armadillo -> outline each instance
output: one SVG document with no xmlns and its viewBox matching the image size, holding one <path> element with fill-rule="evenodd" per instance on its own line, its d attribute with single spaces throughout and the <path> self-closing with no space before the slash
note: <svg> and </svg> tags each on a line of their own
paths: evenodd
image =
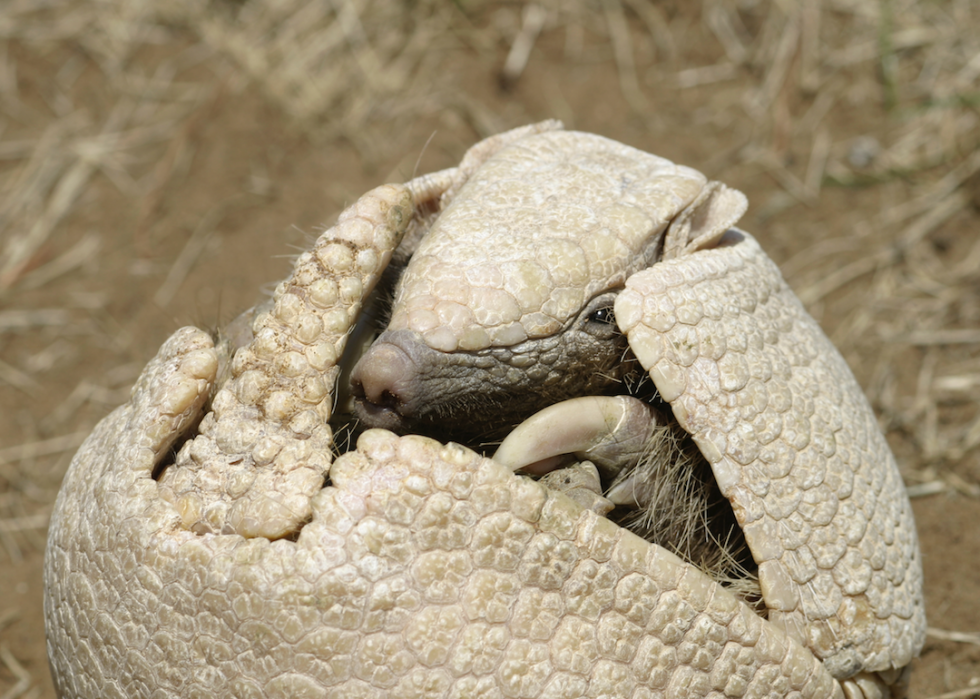
<svg viewBox="0 0 980 699">
<path fill-rule="evenodd" d="M 550 121 L 486 139 L 468 152 L 459 167 L 371 191 L 350 207 L 297 263 L 269 303 L 245 315 L 220 342 L 195 327 L 178 330 L 145 368 L 129 401 L 100 423 L 72 461 L 52 516 L 45 567 L 45 608 L 52 673 L 60 696 L 418 697 L 902 696 L 910 662 L 925 639 L 921 565 L 912 512 L 896 465 L 861 390 L 843 361 L 750 235 L 733 227 L 746 206 L 741 195 L 691 170 L 595 135 L 569 132 Z M 605 479 L 632 457 L 614 444 L 621 436 L 646 442 L 651 420 L 688 440 L 729 506 L 750 553 L 761 599 L 753 604 L 663 546 L 645 540 L 602 515 L 601 498 L 621 501 L 642 485 L 643 471 L 628 473 L 604 495 L 588 467 L 569 466 L 563 455 L 594 456 Z M 383 427 L 365 430 L 354 449 L 334 460 L 334 384 L 362 308 L 402 239 L 407 263 L 385 335 L 354 375 Z M 413 432 L 439 432 L 441 421 L 471 441 L 513 430 L 494 459 Z M 571 498 L 558 484 L 514 473 L 520 466 L 547 472 L 555 465 L 595 498 Z M 523 380 L 522 394 L 544 394 L 508 416 L 508 390 Z M 418 388 L 421 365 L 441 373 L 442 388 Z M 566 417 L 594 409 L 599 417 L 577 430 Z M 465 396 L 465 419 L 443 391 Z M 563 345 L 577 332 L 585 349 L 568 352 Z M 596 360 L 584 377 L 568 369 Z M 477 383 L 457 385 L 460 368 Z"/>
</svg>

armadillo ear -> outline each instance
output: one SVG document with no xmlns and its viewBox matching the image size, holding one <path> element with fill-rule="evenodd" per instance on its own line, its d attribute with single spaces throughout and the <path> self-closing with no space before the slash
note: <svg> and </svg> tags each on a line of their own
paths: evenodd
<svg viewBox="0 0 980 699">
<path fill-rule="evenodd" d="M 719 182 L 709 182 L 692 204 L 675 217 L 666 232 L 663 253 L 661 259 L 671 259 L 685 255 L 700 249 L 711 247 L 723 236 L 725 232 L 739 220 L 747 209 L 747 200 L 744 194 Z"/>
</svg>

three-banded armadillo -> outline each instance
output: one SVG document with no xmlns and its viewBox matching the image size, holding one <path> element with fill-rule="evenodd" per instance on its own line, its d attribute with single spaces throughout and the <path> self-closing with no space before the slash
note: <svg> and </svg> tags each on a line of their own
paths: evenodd
<svg viewBox="0 0 980 699">
<path fill-rule="evenodd" d="M 867 403 L 845 364 L 751 237 L 731 227 L 744 207 L 741 196 L 693 171 L 596 136 L 564 132 L 547 122 L 482 141 L 453 169 L 367 192 L 303 255 L 268 305 L 246 315 L 222 346 L 196 327 L 178 330 L 146 367 L 128 401 L 99 424 L 74 457 L 53 512 L 45 564 L 45 610 L 52 675 L 62 697 L 611 697 L 703 696 L 900 697 L 907 666 L 922 645 L 925 629 L 918 547 L 911 511 L 898 470 Z M 429 399 L 456 410 L 451 399 L 405 375 L 422 366 L 463 364 L 483 376 L 452 419 L 474 438 L 517 423 L 546 403 L 560 402 L 522 423 L 504 443 L 499 460 L 544 470 L 565 451 L 623 459 L 616 440 L 643 432 L 602 428 L 606 421 L 649 424 L 651 396 L 598 395 L 591 409 L 563 402 L 571 395 L 615 393 L 633 368 L 619 361 L 623 337 L 664 404 L 651 406 L 689 435 L 731 509 L 756 566 L 762 601 L 751 607 L 701 571 L 560 493 L 460 446 L 373 429 L 335 461 L 331 419 L 344 350 L 364 304 L 403 236 L 416 248 L 402 288 L 420 290 L 395 298 L 387 360 L 354 373 L 365 393 L 382 396 L 375 411 L 415 401 L 416 407 L 381 418 L 402 432 L 438 426 L 446 412 L 427 417 Z M 504 416 L 512 401 L 495 395 L 517 377 L 540 383 L 547 398 Z M 611 342 L 599 369 L 572 380 L 554 367 L 578 365 Z M 480 238 L 520 229 L 509 252 Z M 571 356 L 562 345 L 576 332 L 586 348 Z M 450 370 L 447 387 L 461 398 L 468 390 Z M 568 415 L 596 413 L 578 430 Z M 530 361 L 520 350 L 548 345 Z"/>
</svg>

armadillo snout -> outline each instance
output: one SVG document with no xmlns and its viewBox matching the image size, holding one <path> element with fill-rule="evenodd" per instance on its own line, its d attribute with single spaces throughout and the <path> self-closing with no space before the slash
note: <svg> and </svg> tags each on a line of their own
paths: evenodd
<svg viewBox="0 0 980 699">
<path fill-rule="evenodd" d="M 404 434 L 407 428 L 406 417 L 411 414 L 416 382 L 417 368 L 408 353 L 396 344 L 379 340 L 365 354 L 355 366 L 351 374 L 351 389 L 355 402 L 355 411 L 363 426 L 387 429 Z"/>
</svg>

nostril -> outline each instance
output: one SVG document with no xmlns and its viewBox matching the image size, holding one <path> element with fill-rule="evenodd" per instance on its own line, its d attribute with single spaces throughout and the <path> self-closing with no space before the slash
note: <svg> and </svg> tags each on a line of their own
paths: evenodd
<svg viewBox="0 0 980 699">
<path fill-rule="evenodd" d="M 366 396 L 363 385 L 361 381 L 356 379 L 351 379 L 350 384 L 351 394 L 355 399 L 360 400 L 364 400 Z"/>
<path fill-rule="evenodd" d="M 397 412 L 400 401 L 396 395 L 387 390 L 386 390 L 381 393 L 380 399 L 377 404 L 381 407 L 387 409 Z"/>
</svg>

